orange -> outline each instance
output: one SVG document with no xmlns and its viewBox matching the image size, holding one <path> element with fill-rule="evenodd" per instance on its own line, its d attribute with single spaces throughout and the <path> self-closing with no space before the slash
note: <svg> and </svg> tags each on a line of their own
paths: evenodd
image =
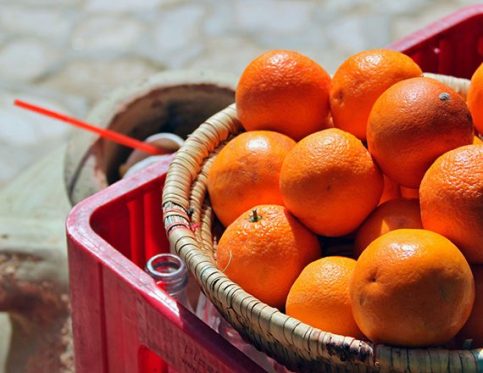
<svg viewBox="0 0 483 373">
<path fill-rule="evenodd" d="M 403 228 L 408 228 L 421 229 L 422 227 L 420 212 L 419 201 L 414 199 L 393 199 L 378 206 L 369 216 L 360 227 L 356 235 L 354 249 L 355 247 L 355 257 L 358 257 L 367 246 L 378 237 L 390 231 Z"/>
<path fill-rule="evenodd" d="M 231 140 L 217 155 L 208 173 L 207 185 L 211 203 L 216 214 L 223 225 L 227 226 L 245 211 L 258 204 L 283 204 L 279 186 L 279 178 L 281 166 L 286 155 L 295 145 L 295 141 L 285 135 L 270 131 L 253 131 L 243 133 Z"/>
<path fill-rule="evenodd" d="M 477 69 L 472 76 L 470 86 L 467 95 L 467 103 L 473 119 L 476 130 L 481 134 L 483 134 L 483 62 Z"/>
<path fill-rule="evenodd" d="M 333 77 L 330 95 L 330 105 L 335 127 L 348 131 L 362 140 L 366 139 L 367 120 L 371 109 L 377 98 L 387 89 L 395 83 L 402 80 L 423 75 L 420 67 L 409 57 L 399 52 L 385 49 L 376 49 L 361 52 L 351 56 L 339 66 Z"/>
<path fill-rule="evenodd" d="M 440 233 L 457 245 L 470 263 L 483 264 L 483 145 L 468 145 L 448 152 L 439 157 L 427 171 L 420 186 L 420 197 L 422 224 L 424 228 Z"/>
<path fill-rule="evenodd" d="M 419 189 L 417 188 L 410 188 L 402 186 L 400 186 L 400 193 L 402 198 L 409 199 L 419 199 Z"/>
<path fill-rule="evenodd" d="M 401 197 L 400 189 L 398 184 L 389 178 L 385 175 L 383 175 L 383 191 L 380 199 L 379 204 L 383 203 L 389 200 L 394 199 Z"/>
<path fill-rule="evenodd" d="M 305 266 L 320 257 L 321 253 L 319 242 L 316 236 L 305 227 L 282 206 L 274 205 L 260 205 L 244 213 L 227 228 L 220 239 L 216 254 L 217 267 L 222 271 L 233 281 L 237 283 L 246 291 L 272 307 L 283 308 L 290 288 Z"/>
<path fill-rule="evenodd" d="M 417 347 L 445 344 L 455 336 L 469 318 L 473 306 L 475 294 L 474 283 L 470 267 L 463 255 L 454 244 L 444 237 L 431 231 L 416 229 L 399 229 L 387 233 L 374 240 L 363 252 L 357 262 L 350 285 L 350 293 L 354 318 L 361 331 L 373 342 L 393 345 Z"/>
<path fill-rule="evenodd" d="M 330 76 L 318 63 L 297 52 L 285 50 L 274 50 L 265 53 L 249 63 L 241 75 L 236 91 L 235 99 L 238 116 L 245 130 L 272 130 L 286 134 L 294 139 L 299 140 L 311 133 L 328 127 Z"/>
<path fill-rule="evenodd" d="M 483 348 L 483 273 L 483 265 L 473 266 L 471 267 L 475 282 L 475 302 L 470 316 L 463 328 L 457 336 L 459 340 L 463 341 L 467 339 L 472 339 L 472 348 Z"/>
<path fill-rule="evenodd" d="M 300 141 L 288 154 L 283 163 L 280 176 L 281 192 L 285 206 L 310 229 L 318 234 L 326 236 L 341 236 L 349 233 L 356 229 L 359 225 L 378 204 L 383 189 L 383 179 L 381 173 L 361 141 L 349 133 L 336 128 L 331 128 L 310 135 Z"/>
<path fill-rule="evenodd" d="M 286 314 L 295 318 L 311 326 L 327 332 L 361 339 L 362 335 L 353 318 L 349 292 L 349 284 L 356 263 L 355 259 L 337 256 L 331 256 L 314 261 L 305 267 L 291 288 L 286 301 Z"/>
<path fill-rule="evenodd" d="M 478 136 L 474 136 L 473 143 L 474 144 L 483 144 L 483 142 Z"/>
<path fill-rule="evenodd" d="M 445 152 L 460 146 L 473 143 L 473 131 L 471 117 L 464 101 L 461 96 L 445 85 L 433 79 L 420 77 L 405 80 L 395 84 L 383 93 L 376 101 L 371 111 L 368 122 L 367 135 L 368 149 L 386 175 L 405 187 L 417 188 L 425 172 L 436 158 Z"/>
</svg>

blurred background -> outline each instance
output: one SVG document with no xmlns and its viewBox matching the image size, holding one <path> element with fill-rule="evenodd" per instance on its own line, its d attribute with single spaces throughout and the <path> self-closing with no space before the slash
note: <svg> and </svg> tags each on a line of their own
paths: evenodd
<svg viewBox="0 0 483 373">
<path fill-rule="evenodd" d="M 407 0 L 403 1 L 335 0 L 195 0 L 0 0 L 0 188 L 7 186 L 10 181 L 42 156 L 65 143 L 72 130 L 63 124 L 28 113 L 12 106 L 13 99 L 19 98 L 84 119 L 93 105 L 115 89 L 143 79 L 163 70 L 183 69 L 206 70 L 230 73 L 237 78 L 247 63 L 265 50 L 279 48 L 297 50 L 316 60 L 331 74 L 346 57 L 361 50 L 382 47 L 474 2 L 465 0 Z M 0 313 L 0 373 L 3 372 L 3 363 L 9 334 L 5 314 Z"/>
<path fill-rule="evenodd" d="M 467 0 L 408 0 L 404 1 L 334 0 L 193 0 L 0 0 L 0 160 L 0 186 L 4 185 L 29 164 L 66 139 L 70 130 L 65 125 L 24 112 L 11 106 L 13 98 L 22 98 L 83 118 L 96 101 L 107 95 L 114 89 L 166 69 L 206 69 L 231 73 L 238 76 L 249 61 L 265 50 L 276 48 L 295 49 L 318 61 L 331 74 L 348 55 L 364 49 L 382 47 L 472 2 Z"/>
</svg>

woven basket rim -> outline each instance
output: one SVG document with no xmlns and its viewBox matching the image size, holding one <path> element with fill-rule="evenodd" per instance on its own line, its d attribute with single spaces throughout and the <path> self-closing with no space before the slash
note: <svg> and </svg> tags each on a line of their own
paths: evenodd
<svg viewBox="0 0 483 373">
<path fill-rule="evenodd" d="M 259 327 L 279 340 L 290 345 L 305 345 L 307 361 L 313 361 L 314 357 L 328 363 L 341 364 L 348 362 L 377 369 L 384 367 L 394 368 L 394 353 L 401 357 L 409 363 L 409 356 L 418 356 L 431 363 L 433 356 L 447 356 L 446 360 L 453 358 L 463 361 L 468 358 L 471 366 L 483 366 L 483 348 L 463 350 L 452 350 L 441 348 L 408 348 L 383 345 L 322 331 L 310 326 L 267 305 L 245 291 L 218 269 L 207 254 L 205 244 L 211 245 L 199 237 L 200 223 L 193 223 L 192 218 L 193 214 L 203 214 L 199 211 L 194 211 L 192 204 L 193 198 L 199 201 L 204 199 L 205 195 L 190 195 L 194 183 L 205 183 L 199 173 L 208 157 L 231 135 L 238 134 L 240 127 L 237 117 L 234 103 L 208 119 L 186 140 L 182 148 L 177 153 L 168 171 L 163 192 L 163 216 L 165 228 L 171 245 L 175 252 L 182 257 L 210 300 L 219 306 L 226 307 L 223 314 L 228 310 L 240 313 L 244 317 L 257 315 L 256 321 Z M 467 79 L 457 78 L 432 74 L 424 75 L 444 82 L 465 96 L 469 83 Z M 223 299 L 213 299 L 215 291 L 221 292 Z M 291 366 L 296 366 L 301 361 L 295 361 Z M 259 343 L 254 344 L 263 347 L 263 342 Z M 315 349 L 317 354 L 311 353 Z"/>
</svg>

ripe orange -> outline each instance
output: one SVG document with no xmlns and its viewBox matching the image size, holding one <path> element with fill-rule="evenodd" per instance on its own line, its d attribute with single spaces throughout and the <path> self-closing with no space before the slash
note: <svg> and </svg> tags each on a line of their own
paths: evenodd
<svg viewBox="0 0 483 373">
<path fill-rule="evenodd" d="M 282 308 L 285 304 L 286 298 L 293 283 L 306 265 L 320 257 L 321 253 L 319 242 L 316 236 L 305 227 L 282 206 L 274 205 L 259 205 L 243 214 L 227 227 L 220 240 L 217 248 L 216 257 L 217 267 L 222 271 L 233 281 L 237 283 L 246 291 L 272 307 Z"/>
<path fill-rule="evenodd" d="M 483 145 L 469 145 L 455 149 L 440 156 L 427 171 L 420 186 L 420 193 L 421 215 L 424 228 L 440 233 L 457 245 L 470 263 L 483 264 Z"/>
<path fill-rule="evenodd" d="M 377 49 L 364 51 L 351 56 L 339 66 L 333 77 L 330 94 L 330 105 L 335 127 L 340 128 L 353 134 L 360 139 L 366 139 L 367 120 L 371 109 L 375 101 L 384 91 L 397 82 L 406 79 L 421 76 L 422 72 L 419 66 L 409 57 L 399 52 L 385 49 Z"/>
<path fill-rule="evenodd" d="M 350 286 L 350 293 L 354 317 L 361 330 L 372 342 L 403 346 L 428 346 L 446 343 L 452 339 L 467 321 L 473 306 L 475 294 L 473 277 L 469 266 L 463 255 L 454 244 L 444 237 L 434 232 L 416 229 L 400 229 L 384 234 L 371 243 L 360 256 L 355 267 Z"/>
<path fill-rule="evenodd" d="M 208 191 L 213 209 L 223 225 L 227 226 L 245 211 L 258 204 L 283 204 L 279 186 L 279 176 L 282 163 L 286 155 L 295 145 L 295 141 L 285 135 L 270 131 L 253 131 L 243 133 L 231 140 L 217 155 L 208 173 L 207 183 Z"/>
<path fill-rule="evenodd" d="M 481 265 L 471 267 L 475 282 L 475 302 L 470 316 L 463 328 L 457 336 L 460 341 L 463 341 L 467 339 L 473 339 L 472 348 L 483 348 L 483 277 L 483 266 Z"/>
<path fill-rule="evenodd" d="M 318 63 L 297 52 L 284 50 L 273 50 L 263 54 L 248 64 L 241 76 L 237 87 L 235 99 L 238 116 L 245 130 L 273 130 L 287 135 L 298 141 L 311 133 L 328 127 L 330 76 Z"/>
<path fill-rule="evenodd" d="M 433 79 L 421 77 L 409 79 L 396 83 L 382 94 L 376 101 L 371 111 L 368 122 L 367 133 L 368 149 L 382 169 L 384 173 L 403 186 L 417 188 L 425 172 L 436 158 L 445 152 L 460 146 L 473 143 L 473 131 L 471 117 L 464 101 L 461 96 L 445 85 Z"/>
<path fill-rule="evenodd" d="M 483 134 L 483 62 L 473 74 L 467 96 L 467 103 L 473 119 L 475 127 L 480 134 Z"/>
<path fill-rule="evenodd" d="M 419 199 L 419 189 L 417 188 L 410 188 L 402 186 L 400 186 L 400 193 L 402 198 L 409 199 Z"/>
<path fill-rule="evenodd" d="M 289 153 L 283 163 L 280 176 L 281 191 L 285 206 L 310 229 L 318 234 L 326 236 L 341 236 L 349 233 L 356 229 L 359 225 L 376 206 L 382 193 L 383 181 L 382 175 L 360 140 L 347 132 L 335 128 L 331 128 L 310 135 L 300 141 Z"/>
<path fill-rule="evenodd" d="M 291 288 L 286 301 L 286 314 L 295 318 L 309 325 L 328 332 L 361 339 L 362 334 L 354 321 L 349 293 L 349 283 L 356 263 L 355 259 L 337 256 L 331 256 L 314 261 L 305 267 Z"/>
<path fill-rule="evenodd" d="M 474 136 L 473 143 L 474 144 L 483 144 L 483 142 L 478 136 Z"/>
<path fill-rule="evenodd" d="M 393 199 L 378 206 L 369 216 L 360 227 L 356 235 L 354 247 L 355 249 L 355 257 L 358 257 L 367 246 L 378 237 L 390 231 L 403 228 L 422 229 L 419 201 L 414 199 Z"/>
<path fill-rule="evenodd" d="M 383 191 L 380 199 L 379 204 L 381 204 L 389 200 L 394 199 L 401 197 L 400 188 L 398 184 L 385 175 L 383 175 Z"/>
</svg>

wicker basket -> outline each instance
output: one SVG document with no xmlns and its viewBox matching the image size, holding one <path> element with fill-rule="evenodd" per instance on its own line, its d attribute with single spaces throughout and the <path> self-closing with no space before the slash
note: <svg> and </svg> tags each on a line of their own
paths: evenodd
<svg viewBox="0 0 483 373">
<path fill-rule="evenodd" d="M 470 350 L 419 349 L 394 348 L 325 332 L 309 326 L 263 303 L 240 288 L 216 268 L 213 255 L 214 250 L 212 230 L 213 215 L 206 192 L 206 176 L 214 155 L 221 149 L 226 142 L 242 130 L 236 114 L 235 106 L 231 105 L 210 118 L 193 133 L 179 151 L 169 170 L 163 193 L 163 209 L 165 226 L 173 250 L 183 258 L 208 297 L 245 339 L 292 370 L 312 372 L 323 371 L 353 371 L 370 372 L 375 371 L 448 372 L 470 372 L 483 371 L 483 349 Z M 462 95 L 466 94 L 469 81 L 462 79 L 426 74 L 448 84 Z"/>
</svg>

